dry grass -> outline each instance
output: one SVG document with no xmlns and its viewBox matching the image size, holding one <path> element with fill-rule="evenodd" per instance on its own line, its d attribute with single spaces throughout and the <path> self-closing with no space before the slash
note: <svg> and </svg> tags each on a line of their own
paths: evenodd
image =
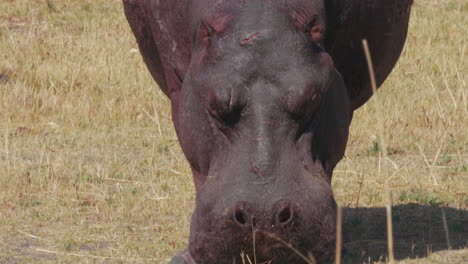
<svg viewBox="0 0 468 264">
<path fill-rule="evenodd" d="M 187 241 L 190 215 L 193 208 L 194 192 L 191 176 L 172 127 L 168 101 L 158 89 L 144 66 L 124 17 L 120 1 L 116 0 L 55 0 L 0 1 L 0 263 L 61 262 L 146 262 L 165 263 L 176 251 L 184 248 Z M 335 195 L 343 210 L 343 225 L 344 263 L 362 263 L 386 258 L 385 216 L 385 200 L 384 187 L 387 176 L 392 176 L 389 184 L 392 196 L 396 260 L 408 263 L 462 263 L 467 261 L 468 221 L 468 102 L 466 50 L 468 17 L 468 4 L 462 0 L 418 0 L 415 5 L 407 45 L 400 62 L 380 92 L 389 156 L 385 162 L 381 157 L 381 145 L 376 137 L 376 118 L 373 100 L 356 112 L 346 156 L 336 170 L 333 182 Z M 440 207 L 444 206 L 452 251 L 440 251 L 448 249 Z"/>
</svg>

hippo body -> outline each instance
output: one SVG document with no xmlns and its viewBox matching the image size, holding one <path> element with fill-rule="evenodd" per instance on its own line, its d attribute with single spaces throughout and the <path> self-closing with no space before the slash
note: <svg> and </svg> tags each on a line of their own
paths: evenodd
<svg viewBox="0 0 468 264">
<path fill-rule="evenodd" d="M 193 172 L 196 194 L 196 207 L 192 217 L 188 248 L 175 256 L 171 263 L 206 264 L 243 263 L 242 256 L 258 263 L 309 263 L 312 259 L 322 264 L 331 260 L 335 249 L 336 206 L 331 187 L 332 170 L 344 155 L 353 112 L 371 97 L 372 89 L 362 46 L 362 39 L 367 39 L 371 50 L 378 86 L 382 84 L 397 61 L 405 42 L 412 0 L 192 0 L 124 0 L 125 13 L 139 46 L 143 58 L 151 74 L 162 90 L 171 100 L 173 121 L 181 146 Z"/>
</svg>

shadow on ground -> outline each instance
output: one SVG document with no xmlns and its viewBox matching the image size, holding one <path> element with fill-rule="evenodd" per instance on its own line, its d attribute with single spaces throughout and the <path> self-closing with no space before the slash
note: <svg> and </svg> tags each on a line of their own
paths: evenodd
<svg viewBox="0 0 468 264">
<path fill-rule="evenodd" d="M 410 258 L 420 258 L 427 257 L 428 253 L 446 250 L 450 248 L 454 250 L 468 247 L 468 211 L 455 209 L 447 207 L 425 206 L 414 204 L 394 206 L 392 211 L 395 258 L 399 260 Z M 345 263 L 364 263 L 387 259 L 387 248 L 386 208 L 343 208 L 343 242 Z M 443 218 L 443 212 L 445 213 L 449 238 L 449 242 L 447 242 Z"/>
</svg>

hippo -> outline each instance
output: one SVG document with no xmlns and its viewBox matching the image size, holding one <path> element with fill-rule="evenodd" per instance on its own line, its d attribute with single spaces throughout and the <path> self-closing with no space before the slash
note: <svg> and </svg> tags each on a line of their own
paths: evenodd
<svg viewBox="0 0 468 264">
<path fill-rule="evenodd" d="M 371 97 L 373 92 L 362 43 L 363 38 L 367 40 L 374 65 L 376 82 L 379 87 L 391 72 L 401 53 L 406 39 L 412 0 L 163 0 L 123 0 L 125 14 L 139 47 L 143 59 L 154 80 L 171 102 L 172 119 L 182 149 L 192 171 L 196 195 L 195 207 L 191 221 L 188 247 L 172 259 L 172 264 L 285 263 L 326 263 L 333 260 L 336 234 L 336 204 L 331 186 L 331 180 L 334 168 L 344 155 L 353 113 Z"/>
</svg>

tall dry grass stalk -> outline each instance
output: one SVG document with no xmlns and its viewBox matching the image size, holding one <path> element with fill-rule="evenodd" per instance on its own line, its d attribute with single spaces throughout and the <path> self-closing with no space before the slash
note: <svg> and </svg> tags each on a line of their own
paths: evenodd
<svg viewBox="0 0 468 264">
<path fill-rule="evenodd" d="M 367 40 L 364 39 L 362 42 L 367 62 L 371 83 L 373 94 L 375 98 L 375 104 L 377 120 L 379 144 L 381 145 L 383 157 L 383 166 L 387 162 L 388 158 L 388 154 L 386 142 L 385 138 L 385 134 L 383 122 L 384 117 L 381 108 L 381 102 L 378 96 L 377 91 L 377 87 L 372 59 L 371 57 Z M 388 174 L 386 174 L 385 184 L 384 188 L 386 199 L 387 228 L 387 242 L 388 248 L 389 262 L 392 264 L 395 262 L 394 253 L 393 229 L 392 218 L 392 208 L 391 195 L 389 186 L 389 182 L 391 178 Z M 384 168 L 384 173 L 387 173 L 385 165 Z M 378 173 L 381 173 L 380 169 Z"/>
<path fill-rule="evenodd" d="M 342 243 L 342 209 L 339 205 L 337 208 L 337 212 L 336 231 L 336 244 L 335 264 L 341 264 Z"/>
<path fill-rule="evenodd" d="M 441 211 L 441 212 L 443 224 L 445 235 L 445 237 L 447 245 L 447 249 L 451 250 L 452 248 L 450 240 L 448 224 L 447 223 L 447 217 L 445 211 L 445 210 L 442 206 Z"/>
</svg>

